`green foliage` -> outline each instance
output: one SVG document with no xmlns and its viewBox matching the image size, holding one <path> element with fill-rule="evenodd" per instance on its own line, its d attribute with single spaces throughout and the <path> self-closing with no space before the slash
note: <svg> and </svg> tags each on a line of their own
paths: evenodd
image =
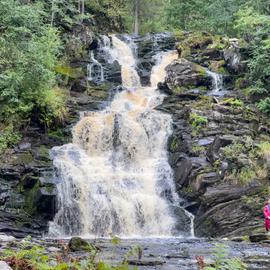
<svg viewBox="0 0 270 270">
<path fill-rule="evenodd" d="M 229 254 L 228 249 L 227 247 L 221 244 L 216 244 L 214 248 L 213 247 L 214 259 L 214 265 L 212 266 L 208 266 L 203 268 L 203 270 L 245 270 L 247 269 L 247 265 L 242 262 L 241 259 L 237 258 L 229 258 Z"/>
<path fill-rule="evenodd" d="M 242 184 L 243 185 L 250 183 L 253 180 L 257 178 L 257 177 L 256 173 L 252 167 L 243 167 L 239 171 L 235 170 L 234 169 L 231 175 L 237 182 Z"/>
<path fill-rule="evenodd" d="M 192 126 L 194 132 L 195 130 L 196 132 L 200 130 L 200 129 L 208 124 L 208 119 L 206 117 L 199 115 L 196 113 L 191 113 L 190 118 L 189 116 L 189 120 Z"/>
<path fill-rule="evenodd" d="M 262 100 L 258 103 L 258 107 L 263 113 L 270 114 L 270 97 L 268 97 Z"/>
<path fill-rule="evenodd" d="M 242 100 L 237 99 L 233 98 L 227 98 L 223 100 L 222 100 L 221 104 L 227 105 L 235 108 L 240 107 L 238 108 L 243 108 L 244 104 Z"/>
<path fill-rule="evenodd" d="M 0 2 L 0 26 L 3 28 L 0 40 L 0 119 L 10 119 L 10 116 L 18 115 L 20 117 L 25 118 L 29 117 L 32 111 L 36 111 L 43 110 L 43 112 L 51 110 L 57 107 L 50 98 L 45 98 L 49 95 L 53 95 L 53 89 L 56 83 L 54 69 L 57 61 L 57 57 L 60 43 L 57 31 L 53 28 L 43 23 L 43 9 L 40 3 L 28 5 L 22 5 L 18 0 L 4 0 Z M 59 113 L 52 111 L 50 115 L 44 116 L 48 119 Z"/>
<path fill-rule="evenodd" d="M 122 31 L 129 27 L 131 28 L 132 20 L 129 12 L 129 1 L 123 0 L 93 0 L 89 1 L 86 1 L 86 6 L 90 13 L 93 14 L 93 17 L 97 23 L 101 26 L 107 31 L 111 29 L 116 29 Z"/>
<path fill-rule="evenodd" d="M 1 133 L 0 134 L 0 154 L 1 154 L 8 148 L 14 145 L 20 141 L 21 137 L 22 136 L 18 133 L 16 131 L 15 133 L 12 125 L 10 125 L 2 129 L 0 129 Z"/>
<path fill-rule="evenodd" d="M 20 270 L 27 269 L 32 270 L 36 269 L 41 270 L 131 270 L 127 263 L 127 259 L 131 256 L 137 256 L 142 253 L 141 248 L 136 246 L 129 251 L 125 258 L 123 262 L 115 266 L 110 265 L 96 258 L 97 254 L 96 249 L 88 250 L 88 258 L 77 258 L 73 257 L 68 251 L 65 245 L 61 248 L 65 251 L 61 254 L 49 255 L 45 248 L 41 246 L 32 244 L 30 236 L 21 242 L 20 247 L 18 251 L 11 249 L 6 250 L 2 251 L 0 255 L 0 259 L 6 261 L 13 269 Z M 131 269 L 135 270 L 138 268 L 133 268 Z"/>
<path fill-rule="evenodd" d="M 227 159 L 233 162 L 233 161 L 237 161 L 239 157 L 239 155 L 245 151 L 245 146 L 243 144 L 236 142 L 234 142 L 234 143 L 230 145 L 223 148 L 223 153 L 226 158 Z"/>
</svg>

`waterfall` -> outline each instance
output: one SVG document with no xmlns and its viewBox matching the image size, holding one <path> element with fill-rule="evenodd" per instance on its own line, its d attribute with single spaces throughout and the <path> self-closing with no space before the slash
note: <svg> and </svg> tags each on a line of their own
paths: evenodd
<svg viewBox="0 0 270 270">
<path fill-rule="evenodd" d="M 223 90 L 223 79 L 222 75 L 208 70 L 206 69 L 207 74 L 209 74 L 212 78 L 212 92 L 215 93 L 216 93 Z"/>
<path fill-rule="evenodd" d="M 112 35 L 112 42 L 111 55 L 117 59 L 122 69 L 122 79 L 125 90 L 116 94 L 110 105 L 102 111 L 94 112 L 83 112 L 80 120 L 73 129 L 73 142 L 62 146 L 53 148 L 51 154 L 56 172 L 58 195 L 58 211 L 53 221 L 50 225 L 49 232 L 50 236 L 70 236 L 74 235 L 106 237 L 115 234 L 125 237 L 133 237 L 166 236 L 181 235 L 181 231 L 176 231 L 176 220 L 173 213 L 173 207 L 178 206 L 180 201 L 175 190 L 172 170 L 168 163 L 167 150 L 167 141 L 172 131 L 172 116 L 156 110 L 156 106 L 162 103 L 164 96 L 156 90 L 157 83 L 165 79 L 165 67 L 177 58 L 177 51 L 160 53 L 155 58 L 156 64 L 152 71 L 150 87 L 141 87 L 140 80 L 136 70 L 136 60 L 134 56 L 131 43 L 127 43 Z"/>
<path fill-rule="evenodd" d="M 101 64 L 96 60 L 93 52 L 91 52 L 91 60 L 90 64 L 87 65 L 87 78 L 89 81 L 102 82 L 104 81 L 104 70 L 102 64 Z"/>
</svg>

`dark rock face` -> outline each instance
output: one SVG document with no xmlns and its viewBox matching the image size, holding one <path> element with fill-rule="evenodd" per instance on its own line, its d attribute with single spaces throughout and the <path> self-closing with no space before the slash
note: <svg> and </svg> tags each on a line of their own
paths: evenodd
<svg viewBox="0 0 270 270">
<path fill-rule="evenodd" d="M 195 52 L 193 48 L 193 54 L 188 57 L 189 61 L 182 59 L 177 60 L 167 67 L 167 75 L 165 84 L 160 84 L 159 88 L 169 95 L 158 109 L 171 114 L 174 120 L 173 133 L 168 143 L 168 147 L 170 154 L 169 159 L 174 172 L 177 191 L 186 201 L 186 208 L 195 215 L 195 232 L 197 236 L 228 236 L 249 234 L 251 231 L 264 230 L 262 211 L 263 203 L 266 198 L 264 191 L 268 186 L 267 179 L 270 173 L 262 175 L 256 172 L 256 167 L 266 163 L 254 151 L 262 136 L 269 139 L 268 132 L 262 130 L 258 133 L 259 122 L 268 122 L 254 109 L 248 109 L 244 106 L 234 107 L 229 101 L 237 98 L 237 92 L 227 93 L 228 97 L 213 98 L 204 91 L 195 90 L 202 85 L 209 87 L 209 80 L 202 71 L 202 67 L 191 62 L 193 55 L 197 55 L 195 61 L 207 54 L 209 62 L 217 57 L 222 57 L 223 51 L 211 52 L 206 49 Z M 248 176 L 243 177 L 245 172 L 249 172 Z M 234 73 L 239 70 L 235 66 Z M 255 168 L 251 162 L 256 162 Z M 252 157 L 252 150 L 256 157 Z"/>
<path fill-rule="evenodd" d="M 246 184 L 237 183 L 238 179 L 230 179 L 231 169 L 237 167 L 240 171 L 242 167 L 241 159 L 249 160 L 246 154 L 242 153 L 243 157 L 240 155 L 237 162 L 229 160 L 223 155 L 223 149 L 232 145 L 243 142 L 243 136 L 251 136 L 253 143 L 256 139 L 256 130 L 253 129 L 254 123 L 254 119 L 250 121 L 244 117 L 245 112 L 224 110 L 223 113 L 217 112 L 220 108 L 213 103 L 209 108 L 205 108 L 201 103 L 201 98 L 197 100 L 192 99 L 188 100 L 183 99 L 179 96 L 172 95 L 166 99 L 160 109 L 172 114 L 174 119 L 174 131 L 168 145 L 170 153 L 169 161 L 174 170 L 176 186 L 178 193 L 187 200 L 187 209 L 195 215 L 195 231 L 197 236 L 223 236 L 243 234 L 247 233 L 251 230 L 264 229 L 263 225 L 262 210 L 263 202 L 266 198 L 264 193 L 265 185 L 260 181 L 250 179 Z M 190 122 L 190 115 L 195 112 L 208 118 L 208 125 L 195 132 Z M 256 206 L 248 199 L 259 201 Z M 196 106 L 203 106 L 199 108 Z"/>
</svg>

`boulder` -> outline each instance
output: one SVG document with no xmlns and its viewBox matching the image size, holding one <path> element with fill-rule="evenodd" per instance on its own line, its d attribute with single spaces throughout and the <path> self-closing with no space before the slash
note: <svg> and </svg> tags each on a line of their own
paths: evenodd
<svg viewBox="0 0 270 270">
<path fill-rule="evenodd" d="M 211 77 L 202 66 L 198 65 L 187 60 L 183 58 L 175 60 L 166 68 L 167 74 L 165 81 L 167 85 L 173 92 L 177 93 L 181 87 L 184 88 L 192 88 L 201 86 L 210 88 L 212 83 L 212 79 Z"/>
<path fill-rule="evenodd" d="M 82 251 L 88 251 L 92 249 L 93 247 L 85 240 L 79 237 L 74 237 L 72 238 L 71 238 L 68 244 L 69 249 L 73 252 Z"/>
</svg>

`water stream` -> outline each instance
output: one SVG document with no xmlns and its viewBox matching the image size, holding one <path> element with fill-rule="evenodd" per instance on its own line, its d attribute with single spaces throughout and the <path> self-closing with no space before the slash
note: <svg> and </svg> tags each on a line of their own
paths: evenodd
<svg viewBox="0 0 270 270">
<path fill-rule="evenodd" d="M 219 94 L 217 93 L 223 90 L 223 79 L 222 75 L 211 71 L 206 69 L 207 74 L 209 74 L 211 76 L 212 80 L 212 93 L 215 94 Z"/>
<path fill-rule="evenodd" d="M 134 55 L 135 46 L 131 38 L 127 43 L 115 36 L 111 36 L 112 46 L 107 45 L 106 50 L 110 55 L 110 61 L 117 60 L 121 66 L 122 84 L 126 90 L 116 94 L 110 105 L 102 111 L 94 112 L 83 112 L 80 120 L 73 129 L 73 142 L 62 146 L 53 148 L 51 152 L 56 172 L 55 176 L 58 180 L 58 211 L 54 220 L 50 225 L 49 235 L 62 237 L 76 235 L 87 237 L 106 237 L 117 234 L 122 237 L 163 237 L 180 236 L 185 233 L 176 225 L 181 216 L 176 218 L 174 214 L 175 208 L 179 208 L 180 199 L 175 190 L 172 170 L 168 162 L 167 151 L 167 141 L 172 131 L 172 116 L 156 110 L 156 106 L 162 103 L 164 96 L 156 90 L 158 82 L 165 80 L 165 67 L 177 58 L 177 51 L 161 52 L 155 56 L 156 64 L 152 70 L 150 87 L 142 87 L 136 68 L 136 59 Z M 183 217 L 190 220 L 190 230 L 189 235 L 193 236 L 193 216 L 181 208 Z M 94 69 L 93 65 L 89 70 Z"/>
</svg>

